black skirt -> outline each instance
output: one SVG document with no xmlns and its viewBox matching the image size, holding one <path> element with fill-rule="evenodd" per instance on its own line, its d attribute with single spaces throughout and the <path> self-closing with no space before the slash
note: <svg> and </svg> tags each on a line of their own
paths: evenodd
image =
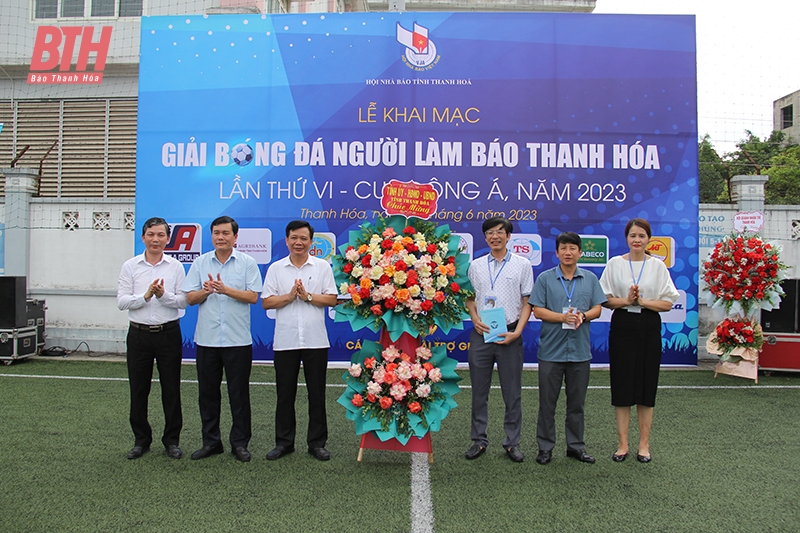
<svg viewBox="0 0 800 533">
<path fill-rule="evenodd" d="M 662 353 L 661 318 L 659 313 L 644 309 L 639 313 L 631 313 L 624 309 L 616 309 L 612 316 L 609 339 L 610 374 L 612 405 L 620 407 L 638 405 L 654 407 Z"/>
</svg>

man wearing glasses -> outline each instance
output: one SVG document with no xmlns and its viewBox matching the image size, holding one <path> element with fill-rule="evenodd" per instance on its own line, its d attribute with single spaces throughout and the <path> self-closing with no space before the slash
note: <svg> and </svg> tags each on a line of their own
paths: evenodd
<svg viewBox="0 0 800 533">
<path fill-rule="evenodd" d="M 524 358 L 522 332 L 529 319 L 531 309 L 527 302 L 533 287 L 532 268 L 528 260 L 506 250 L 513 228 L 511 223 L 503 217 L 494 217 L 484 221 L 482 229 L 491 253 L 472 262 L 467 274 L 477 295 L 467 301 L 466 306 L 473 323 L 468 357 L 472 391 L 471 437 L 473 444 L 466 453 L 466 458 L 472 460 L 483 454 L 488 445 L 487 429 L 488 421 L 488 398 L 491 385 L 493 368 L 497 366 L 505 406 L 504 427 L 506 435 L 503 445 L 509 458 L 515 462 L 522 462 L 525 458 L 519 447 L 522 421 L 521 396 L 521 379 Z M 491 335 L 497 328 L 492 320 L 488 325 L 484 320 L 491 313 L 503 322 L 506 332 L 497 334 L 493 341 Z"/>
</svg>

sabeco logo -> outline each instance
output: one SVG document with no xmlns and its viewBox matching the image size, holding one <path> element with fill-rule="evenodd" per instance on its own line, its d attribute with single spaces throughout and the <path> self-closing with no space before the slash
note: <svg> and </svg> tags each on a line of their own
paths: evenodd
<svg viewBox="0 0 800 533">
<path fill-rule="evenodd" d="M 102 84 L 103 72 L 108 54 L 112 30 L 111 26 L 102 27 L 98 43 L 93 41 L 94 26 L 38 26 L 27 84 Z M 93 71 L 86 72 L 91 52 L 96 54 Z M 70 71 L 76 46 L 80 39 L 75 70 Z M 57 72 L 46 72 L 57 70 Z"/>
<path fill-rule="evenodd" d="M 170 241 L 164 249 L 164 253 L 183 263 L 191 263 L 201 254 L 202 246 L 201 226 L 198 224 L 171 224 Z"/>
<path fill-rule="evenodd" d="M 581 257 L 578 263 L 580 265 L 603 265 L 607 264 L 608 256 L 608 237 L 595 235 L 580 235 L 582 243 L 581 252 Z"/>
</svg>

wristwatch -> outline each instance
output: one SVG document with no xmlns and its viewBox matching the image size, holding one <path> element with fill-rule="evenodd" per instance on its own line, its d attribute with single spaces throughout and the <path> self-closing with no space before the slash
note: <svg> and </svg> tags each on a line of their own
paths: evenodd
<svg viewBox="0 0 800 533">
<path fill-rule="evenodd" d="M 307 300 L 308 302 L 312 302 L 313 298 L 311 293 L 308 293 L 307 296 Z"/>
<path fill-rule="evenodd" d="M 582 315 L 583 319 L 584 322 L 588 322 L 588 320 L 584 312 L 580 311 L 581 315 Z"/>
</svg>

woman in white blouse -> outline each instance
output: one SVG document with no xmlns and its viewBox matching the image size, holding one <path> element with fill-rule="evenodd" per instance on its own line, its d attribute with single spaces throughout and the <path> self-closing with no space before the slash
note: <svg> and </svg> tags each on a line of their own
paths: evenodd
<svg viewBox="0 0 800 533">
<path fill-rule="evenodd" d="M 636 217 L 626 224 L 625 233 L 630 252 L 611 259 L 601 277 L 600 284 L 608 300 L 605 306 L 613 310 L 609 338 L 610 373 L 612 403 L 615 407 L 616 420 L 619 442 L 612 459 L 616 462 L 624 461 L 629 452 L 628 436 L 631 407 L 636 404 L 639 432 L 638 461 L 645 463 L 651 460 L 649 437 L 652 422 L 662 351 L 661 318 L 659 313 L 669 311 L 679 295 L 663 262 L 645 252 L 652 234 L 649 222 Z"/>
</svg>

